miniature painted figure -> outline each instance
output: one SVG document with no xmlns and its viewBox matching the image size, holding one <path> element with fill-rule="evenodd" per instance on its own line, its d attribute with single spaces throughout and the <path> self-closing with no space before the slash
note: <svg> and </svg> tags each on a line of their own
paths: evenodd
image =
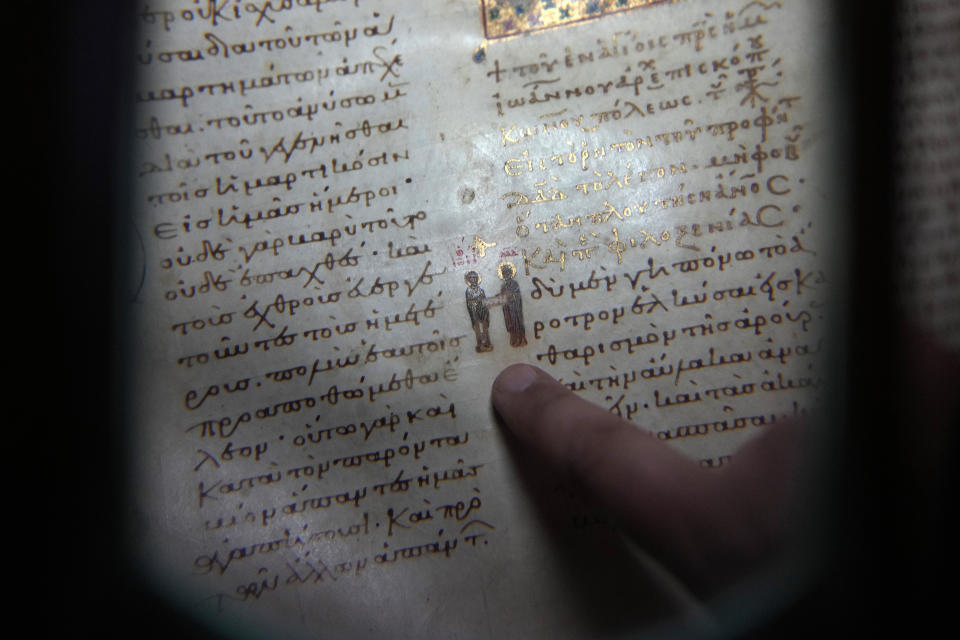
<svg viewBox="0 0 960 640">
<path fill-rule="evenodd" d="M 500 293 L 497 297 L 499 302 L 503 307 L 504 320 L 506 328 L 510 336 L 510 344 L 514 347 L 527 346 L 523 321 L 522 304 L 522 297 L 520 293 L 519 285 L 514 279 L 515 269 L 510 262 L 502 262 L 498 268 L 498 274 L 503 281 Z"/>
<path fill-rule="evenodd" d="M 477 339 L 476 353 L 487 352 L 493 349 L 489 339 L 489 313 L 484 290 L 479 285 L 481 276 L 475 271 L 469 271 L 465 276 L 465 281 L 468 286 L 465 292 L 467 310 Z"/>
</svg>

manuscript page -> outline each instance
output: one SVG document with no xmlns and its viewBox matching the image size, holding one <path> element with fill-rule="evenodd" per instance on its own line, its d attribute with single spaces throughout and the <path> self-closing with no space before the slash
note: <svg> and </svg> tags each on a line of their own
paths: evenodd
<svg viewBox="0 0 960 640">
<path fill-rule="evenodd" d="M 923 4 L 906 0 L 898 4 L 897 78 L 896 113 L 898 150 L 896 172 L 899 179 L 895 196 L 896 231 L 900 246 L 898 256 L 898 299 L 906 319 L 954 349 L 960 347 L 960 260 L 957 249 L 960 238 L 960 184 L 957 159 L 960 148 L 960 125 L 955 115 L 960 107 L 960 83 L 956 71 L 960 55 L 954 44 L 960 36 L 960 7 L 955 3 Z"/>
<path fill-rule="evenodd" d="M 825 83 L 829 11 L 819 2 L 493 2 L 399 3 L 373 0 L 154 2 L 139 12 L 132 238 L 134 283 L 129 311 L 136 338 L 131 374 L 135 555 L 156 588 L 221 630 L 269 629 L 269 636 L 390 637 L 595 637 L 654 623 L 678 611 L 661 579 L 627 561 L 610 521 L 563 483 L 548 477 L 509 447 L 489 405 L 490 383 L 503 366 L 520 361 L 541 366 L 573 389 L 711 468 L 735 463 L 736 448 L 773 422 L 815 408 L 824 385 L 822 367 L 834 210 L 828 150 L 834 136 Z"/>
</svg>

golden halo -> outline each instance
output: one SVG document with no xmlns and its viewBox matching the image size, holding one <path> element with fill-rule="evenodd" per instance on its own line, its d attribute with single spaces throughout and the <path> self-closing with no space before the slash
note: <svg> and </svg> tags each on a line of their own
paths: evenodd
<svg viewBox="0 0 960 640">
<path fill-rule="evenodd" d="M 510 261 L 502 261 L 498 264 L 497 271 L 498 276 L 503 280 L 506 279 L 503 274 L 503 269 L 505 266 L 509 266 L 512 272 L 513 277 L 518 273 L 515 267 Z"/>
<path fill-rule="evenodd" d="M 478 285 L 482 280 L 482 276 L 477 272 L 472 270 L 467 272 L 464 276 L 465 282 L 469 285 L 470 283 L 469 278 L 471 274 L 476 276 Z"/>
</svg>

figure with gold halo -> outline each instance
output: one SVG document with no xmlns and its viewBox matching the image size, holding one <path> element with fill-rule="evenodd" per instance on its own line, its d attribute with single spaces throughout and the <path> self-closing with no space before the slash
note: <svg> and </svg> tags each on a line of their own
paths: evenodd
<svg viewBox="0 0 960 640">
<path fill-rule="evenodd" d="M 528 345 L 525 335 L 525 328 L 523 323 L 522 300 L 519 285 L 514 278 L 516 272 L 514 266 L 509 262 L 505 261 L 500 263 L 497 273 L 503 281 L 501 290 L 496 299 L 496 304 L 502 305 L 505 325 L 510 337 L 510 344 L 514 347 L 520 347 Z"/>
<path fill-rule="evenodd" d="M 479 285 L 481 276 L 475 271 L 469 271 L 465 276 L 465 281 L 468 286 L 465 293 L 467 309 L 477 341 L 476 352 L 480 353 L 491 351 L 493 348 L 490 342 L 488 330 L 489 326 L 489 312 L 484 290 Z"/>
</svg>

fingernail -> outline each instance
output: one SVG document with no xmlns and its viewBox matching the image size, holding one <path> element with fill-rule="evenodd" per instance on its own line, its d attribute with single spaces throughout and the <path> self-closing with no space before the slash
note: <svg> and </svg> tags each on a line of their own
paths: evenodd
<svg viewBox="0 0 960 640">
<path fill-rule="evenodd" d="M 528 365 L 516 365 L 508 368 L 499 375 L 495 382 L 495 387 L 500 391 L 511 393 L 520 393 L 527 389 L 539 376 L 538 372 L 535 368 Z"/>
</svg>

